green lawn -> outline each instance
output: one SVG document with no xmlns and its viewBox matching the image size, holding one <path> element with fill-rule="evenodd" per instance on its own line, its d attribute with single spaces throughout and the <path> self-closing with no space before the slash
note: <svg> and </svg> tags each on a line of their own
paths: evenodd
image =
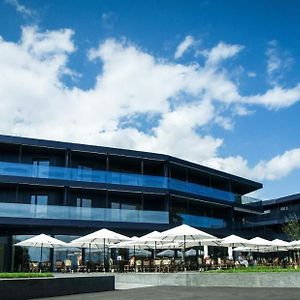
<svg viewBox="0 0 300 300">
<path fill-rule="evenodd" d="M 53 274 L 51 273 L 0 273 L 0 278 L 40 278 L 49 277 L 53 277 Z"/>
<path fill-rule="evenodd" d="M 223 270 L 213 270 L 205 272 L 203 273 L 246 273 L 265 272 L 300 272 L 300 268 L 297 269 L 293 268 L 289 268 L 271 267 L 250 267 L 246 268 L 235 268 Z"/>
</svg>

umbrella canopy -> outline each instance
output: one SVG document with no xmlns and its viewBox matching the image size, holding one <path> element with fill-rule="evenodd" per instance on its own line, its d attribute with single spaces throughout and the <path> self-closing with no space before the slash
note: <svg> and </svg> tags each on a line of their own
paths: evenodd
<svg viewBox="0 0 300 300">
<path fill-rule="evenodd" d="M 300 247 L 300 240 L 295 240 L 297 241 L 293 241 L 289 243 L 289 248 L 294 249 L 299 249 Z"/>
<path fill-rule="evenodd" d="M 272 245 L 271 241 L 258 237 L 256 237 L 249 240 L 249 242 L 253 244 L 255 246 L 268 246 Z"/>
<path fill-rule="evenodd" d="M 44 234 L 41 234 L 31 238 L 15 244 L 15 246 L 35 247 L 54 248 L 60 248 L 62 247 L 67 248 L 68 246 L 68 244 L 64 242 Z"/>
<path fill-rule="evenodd" d="M 238 236 L 234 235 L 230 235 L 222 239 L 220 245 L 226 247 L 243 247 L 247 246 L 252 245 L 248 240 Z"/>
<path fill-rule="evenodd" d="M 233 249 L 233 251 L 250 252 L 250 251 L 253 252 L 259 252 L 264 253 L 271 252 L 270 249 L 271 251 L 270 247 L 263 247 L 259 248 L 259 249 L 247 246 L 248 247 L 237 247 Z"/>
<path fill-rule="evenodd" d="M 106 247 L 112 244 L 123 241 L 130 240 L 130 238 L 107 229 L 104 228 L 102 229 L 87 235 L 74 240 L 69 244 L 74 245 L 82 243 L 81 244 L 84 249 L 85 245 L 90 248 L 91 248 L 93 244 L 95 247 L 99 247 L 101 244 L 103 248 L 103 261 L 105 269 L 105 271 L 108 267 L 108 264 L 106 258 L 105 251 Z M 90 254 L 89 260 L 91 260 L 91 256 Z M 91 254 L 91 251 L 88 252 Z"/>
<path fill-rule="evenodd" d="M 215 237 L 205 232 L 185 224 L 183 224 L 168 230 L 164 231 L 158 236 L 161 240 L 161 241 L 174 242 L 183 242 L 183 259 L 185 263 L 185 257 L 186 241 L 189 240 L 196 241 L 200 244 L 202 240 L 210 239 L 214 239 Z"/>
<path fill-rule="evenodd" d="M 271 247 L 269 247 L 271 251 L 271 249 L 278 252 L 281 251 L 288 251 L 289 246 L 290 248 L 290 243 L 279 239 L 275 239 L 271 241 Z"/>
<path fill-rule="evenodd" d="M 194 240 L 200 241 L 208 239 L 212 239 L 217 238 L 205 232 L 185 224 L 178 226 L 168 230 L 161 232 L 157 237 L 162 241 L 172 241 L 170 242 L 178 241 L 182 241 L 191 240 L 196 241 Z"/>
<path fill-rule="evenodd" d="M 108 247 L 113 248 L 131 249 L 135 249 L 133 248 L 140 249 L 144 249 L 135 243 L 135 242 L 139 240 L 140 239 L 136 236 L 134 236 L 130 238 L 131 239 L 127 241 L 123 241 L 115 244 L 112 244 Z"/>
<path fill-rule="evenodd" d="M 150 238 L 152 239 L 156 239 L 160 234 L 160 232 L 158 231 L 154 231 L 152 232 L 151 232 L 145 235 L 140 237 L 141 240 L 145 239 L 145 240 Z"/>
<path fill-rule="evenodd" d="M 220 244 L 222 240 L 220 239 L 215 238 L 213 239 L 208 239 L 201 241 L 201 246 L 220 246 Z M 186 246 L 187 248 L 192 247 L 199 246 L 199 241 L 187 240 L 186 241 Z M 183 242 L 177 242 L 178 249 L 183 247 Z"/>
<path fill-rule="evenodd" d="M 271 244 L 271 246 L 280 247 L 289 247 L 290 245 L 290 243 L 279 239 L 275 239 L 270 242 Z"/>
<path fill-rule="evenodd" d="M 71 242 L 68 245 L 68 247 L 84 248 L 101 249 L 103 248 L 103 244 L 95 243 L 86 242 L 82 241 L 81 242 L 79 241 L 75 241 L 75 240 Z"/>
<path fill-rule="evenodd" d="M 111 244 L 122 241 L 130 240 L 130 238 L 107 229 L 103 228 L 103 229 L 97 231 L 79 238 L 72 241 L 71 244 L 76 243 L 99 244 L 99 245 L 106 244 Z"/>
<path fill-rule="evenodd" d="M 170 249 L 166 250 L 163 251 L 158 253 L 157 256 L 164 257 L 174 257 L 175 255 L 175 251 Z M 182 255 L 183 254 L 179 251 L 178 250 L 178 255 Z"/>
<path fill-rule="evenodd" d="M 43 248 L 60 248 L 62 247 L 67 248 L 68 246 L 68 244 L 64 242 L 44 234 L 41 234 L 34 237 L 15 244 L 15 246 L 34 247 L 36 247 L 41 248 L 40 257 L 40 264 L 42 261 L 42 252 Z"/>
</svg>

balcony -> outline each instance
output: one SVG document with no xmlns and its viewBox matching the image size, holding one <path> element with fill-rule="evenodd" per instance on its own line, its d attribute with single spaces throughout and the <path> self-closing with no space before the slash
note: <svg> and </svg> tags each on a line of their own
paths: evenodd
<svg viewBox="0 0 300 300">
<path fill-rule="evenodd" d="M 233 193 L 216 189 L 201 185 L 174 179 L 166 177 L 135 174 L 115 172 L 95 170 L 88 170 L 73 168 L 41 166 L 37 166 L 29 164 L 4 162 L 0 162 L 0 175 L 11 176 L 16 176 L 38 178 L 87 182 L 133 186 L 138 187 L 145 187 L 165 189 L 170 189 L 195 195 L 231 202 L 235 202 L 240 197 Z"/>
<path fill-rule="evenodd" d="M 47 219 L 83 221 L 94 221 L 117 222 L 140 223 L 165 224 L 169 224 L 169 213 L 164 211 L 149 211 L 133 210 L 119 209 L 97 208 L 74 207 L 70 206 L 39 205 L 16 203 L 8 203 L 0 202 L 0 218 L 18 218 L 41 219 Z"/>
<path fill-rule="evenodd" d="M 206 228 L 213 229 L 218 229 L 225 228 L 227 225 L 226 221 L 222 220 L 224 219 L 210 217 L 202 216 L 191 215 L 185 214 L 179 214 L 179 216 L 184 224 L 187 224 L 194 227 Z"/>
<path fill-rule="evenodd" d="M 293 210 L 285 211 L 279 211 L 275 213 L 270 213 L 254 216 L 250 216 L 245 218 L 244 227 L 257 227 L 266 225 L 270 225 L 281 224 L 289 222 L 291 220 L 300 220 L 300 209 L 291 209 Z"/>
</svg>

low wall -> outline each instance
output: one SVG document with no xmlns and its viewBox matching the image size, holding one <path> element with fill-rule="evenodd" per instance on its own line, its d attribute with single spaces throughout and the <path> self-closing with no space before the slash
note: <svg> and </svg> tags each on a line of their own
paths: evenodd
<svg viewBox="0 0 300 300">
<path fill-rule="evenodd" d="M 129 283 L 151 285 L 158 286 L 162 285 L 171 286 L 194 286 L 207 287 L 211 286 L 230 287 L 267 287 L 296 288 L 296 287 L 300 288 L 300 272 L 273 273 L 269 272 L 263 273 L 207 273 L 203 272 L 198 273 L 136 273 L 116 274 L 116 282 L 124 284 Z"/>
<path fill-rule="evenodd" d="M 67 295 L 95 292 L 115 290 L 115 280 L 114 276 L 80 277 L 54 278 L 7 279 L 0 279 L 0 300 L 16 300 L 40 298 Z"/>
</svg>

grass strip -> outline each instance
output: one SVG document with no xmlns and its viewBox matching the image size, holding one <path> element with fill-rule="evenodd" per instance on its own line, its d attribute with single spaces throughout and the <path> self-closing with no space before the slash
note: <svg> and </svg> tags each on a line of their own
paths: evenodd
<svg viewBox="0 0 300 300">
<path fill-rule="evenodd" d="M 53 274 L 51 273 L 0 273 L 0 278 L 42 278 L 53 277 Z"/>
</svg>

